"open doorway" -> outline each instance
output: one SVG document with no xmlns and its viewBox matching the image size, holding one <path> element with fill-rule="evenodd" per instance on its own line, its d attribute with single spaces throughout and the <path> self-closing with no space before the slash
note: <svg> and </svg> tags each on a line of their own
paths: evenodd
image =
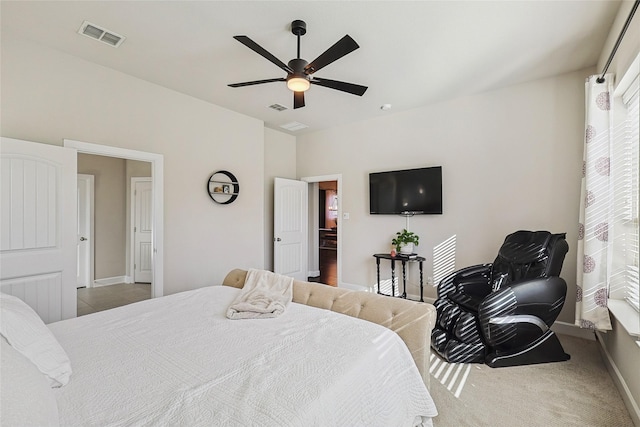
<svg viewBox="0 0 640 427">
<path fill-rule="evenodd" d="M 77 309 L 79 315 L 88 314 L 151 298 L 152 275 L 151 270 L 151 163 L 116 157 L 79 153 L 77 157 L 78 177 L 78 275 Z M 86 180 L 91 185 L 83 185 Z M 85 272 L 87 264 L 91 267 Z"/>
<path fill-rule="evenodd" d="M 340 237 L 342 233 L 340 222 L 341 202 L 340 198 L 341 190 L 341 175 L 325 175 L 327 176 L 307 177 L 301 179 L 309 183 L 309 275 L 308 280 L 338 287 L 340 282 L 341 250 Z"/>
<path fill-rule="evenodd" d="M 316 208 L 318 219 L 318 227 L 316 231 L 318 238 L 318 276 L 309 278 L 310 281 L 316 281 L 333 286 L 337 286 L 337 258 L 338 236 L 338 208 L 337 181 L 322 181 L 317 183 L 318 189 L 318 202 Z"/>
<path fill-rule="evenodd" d="M 291 276 L 299 279 L 327 283 L 339 287 L 341 282 L 341 261 L 342 247 L 341 240 L 342 230 L 339 220 L 342 216 L 341 198 L 342 190 L 342 178 L 340 174 L 322 176 L 304 177 L 299 180 L 295 180 L 276 177 L 274 183 L 272 216 L 266 220 L 273 222 L 273 235 L 267 237 L 268 249 L 273 248 L 273 252 L 266 257 L 273 260 L 272 269 L 277 273 Z M 329 266 L 325 271 L 327 278 L 321 277 L 320 258 L 320 205 L 326 202 L 320 202 L 320 186 L 321 182 L 333 182 L 332 187 L 336 188 L 335 193 L 330 193 L 330 212 L 329 216 L 332 221 L 327 224 L 326 217 L 322 228 L 325 228 L 325 247 L 331 245 L 332 249 L 325 252 Z M 288 258 L 281 253 L 286 246 Z M 295 234 L 296 240 L 292 242 L 289 236 Z M 290 189 L 284 193 L 283 188 Z M 288 262 L 281 262 L 284 258 Z"/>
<path fill-rule="evenodd" d="M 147 201 L 150 214 L 149 225 L 151 229 L 151 243 L 149 247 L 151 272 L 151 284 L 146 286 L 151 298 L 163 296 L 163 281 L 164 277 L 163 256 L 164 252 L 163 247 L 164 238 L 163 221 L 164 204 L 163 189 L 163 179 L 164 159 L 162 155 L 134 150 L 64 139 L 64 147 L 75 149 L 79 155 L 86 154 L 118 159 L 135 164 L 129 161 L 136 161 L 141 164 L 146 163 L 145 168 L 150 168 L 151 186 L 151 198 Z M 129 254 L 125 258 L 125 266 L 130 255 L 130 243 L 131 236 L 125 232 L 125 245 L 121 247 L 121 251 Z M 129 212 L 126 201 L 130 199 L 130 188 L 129 184 L 123 184 L 126 193 L 124 210 L 126 218 Z M 131 271 L 125 269 L 125 280 L 131 281 Z M 136 174 L 132 172 L 127 180 Z M 125 230 L 127 221 L 125 218 Z M 111 290 L 116 290 L 113 286 Z M 121 276 L 113 276 L 118 278 Z"/>
</svg>

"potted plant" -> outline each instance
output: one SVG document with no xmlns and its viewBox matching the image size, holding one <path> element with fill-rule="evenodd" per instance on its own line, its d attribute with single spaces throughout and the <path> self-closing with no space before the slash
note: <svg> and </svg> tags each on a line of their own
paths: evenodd
<svg viewBox="0 0 640 427">
<path fill-rule="evenodd" d="M 409 254 L 413 253 L 414 247 L 419 245 L 419 236 L 412 232 L 411 232 L 404 229 L 400 232 L 396 232 L 396 238 L 392 239 L 392 243 L 401 254 Z"/>
</svg>

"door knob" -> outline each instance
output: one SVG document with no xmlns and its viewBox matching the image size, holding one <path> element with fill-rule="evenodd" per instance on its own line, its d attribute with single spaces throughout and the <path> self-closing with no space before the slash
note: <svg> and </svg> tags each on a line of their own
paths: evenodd
<svg viewBox="0 0 640 427">
<path fill-rule="evenodd" d="M 88 238 L 82 237 L 80 237 L 80 241 L 86 241 L 87 239 Z"/>
<path fill-rule="evenodd" d="M 281 238 L 277 237 L 278 238 L 273 239 L 278 242 L 281 241 Z"/>
</svg>

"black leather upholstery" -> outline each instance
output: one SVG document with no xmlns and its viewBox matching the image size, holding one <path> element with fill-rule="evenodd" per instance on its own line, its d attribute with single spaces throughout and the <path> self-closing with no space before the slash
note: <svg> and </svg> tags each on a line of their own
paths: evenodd
<svg viewBox="0 0 640 427">
<path fill-rule="evenodd" d="M 566 294 L 566 283 L 559 276 L 568 247 L 564 234 L 553 234 L 546 231 L 518 231 L 507 236 L 494 262 L 465 268 L 457 271 L 442 280 L 438 286 L 438 297 L 434 304 L 437 309 L 437 322 L 432 334 L 432 348 L 448 362 L 469 363 L 486 363 L 494 367 L 568 360 L 569 355 L 565 354 L 557 338 L 549 328 L 558 316 L 563 306 Z"/>
</svg>

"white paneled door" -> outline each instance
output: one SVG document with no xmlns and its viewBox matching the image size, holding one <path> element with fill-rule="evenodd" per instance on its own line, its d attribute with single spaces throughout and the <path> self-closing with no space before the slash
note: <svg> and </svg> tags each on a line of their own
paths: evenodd
<svg viewBox="0 0 640 427">
<path fill-rule="evenodd" d="M 152 218 L 152 183 L 151 179 L 133 178 L 134 220 L 134 281 L 137 283 L 151 283 L 152 281 Z"/>
<path fill-rule="evenodd" d="M 274 272 L 293 277 L 298 280 L 307 280 L 308 247 L 308 183 L 300 181 L 281 178 L 275 178 L 274 189 Z"/>
<path fill-rule="evenodd" d="M 20 297 L 35 310 L 46 323 L 74 317 L 77 313 L 76 289 L 77 231 L 76 185 L 77 157 L 75 150 L 61 147 L 6 138 L 0 138 L 1 177 L 0 186 L 0 291 Z"/>
</svg>

